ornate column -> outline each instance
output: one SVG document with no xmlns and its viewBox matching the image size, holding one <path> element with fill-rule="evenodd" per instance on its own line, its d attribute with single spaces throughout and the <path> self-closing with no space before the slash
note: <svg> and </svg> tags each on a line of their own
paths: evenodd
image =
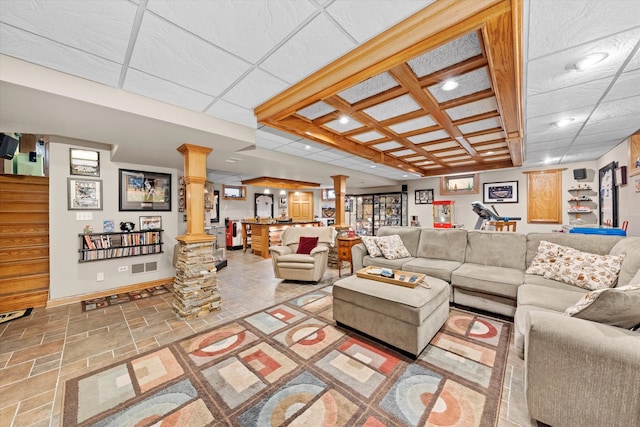
<svg viewBox="0 0 640 427">
<path fill-rule="evenodd" d="M 173 308 L 180 317 L 189 319 L 204 315 L 219 309 L 221 305 L 221 299 L 217 284 L 217 278 L 213 255 L 215 237 L 204 233 L 204 187 L 206 180 L 206 157 L 213 149 L 183 143 L 177 150 L 184 156 L 184 176 L 186 192 L 187 233 L 176 238 L 179 243 L 178 255 L 176 263 L 176 275 L 174 281 L 174 295 Z"/>
</svg>

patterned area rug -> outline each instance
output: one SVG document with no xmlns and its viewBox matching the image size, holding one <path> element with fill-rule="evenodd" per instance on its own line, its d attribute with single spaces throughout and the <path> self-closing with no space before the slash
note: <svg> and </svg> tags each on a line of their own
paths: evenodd
<svg viewBox="0 0 640 427">
<path fill-rule="evenodd" d="M 331 287 L 327 287 L 103 369 L 66 382 L 62 425 L 67 426 L 179 425 L 184 426 L 411 426 L 493 426 L 497 423 L 511 324 L 452 308 L 448 321 L 416 361 L 379 343 L 336 326 L 332 316 Z"/>
<path fill-rule="evenodd" d="M 0 324 L 4 323 L 24 317 L 29 316 L 33 308 L 28 308 L 26 309 L 21 309 L 3 313 L 0 313 Z"/>
<path fill-rule="evenodd" d="M 145 298 L 170 292 L 164 285 L 157 286 L 124 293 L 115 294 L 104 297 L 93 298 L 82 302 L 82 311 L 88 311 L 103 308 L 108 306 L 120 304 Z"/>
</svg>

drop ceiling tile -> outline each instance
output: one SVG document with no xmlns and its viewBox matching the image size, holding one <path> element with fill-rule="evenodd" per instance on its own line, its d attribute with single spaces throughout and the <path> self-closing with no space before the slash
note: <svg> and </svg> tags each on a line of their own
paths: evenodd
<svg viewBox="0 0 640 427">
<path fill-rule="evenodd" d="M 620 69 L 640 38 L 640 28 L 621 33 L 589 43 L 582 44 L 576 47 L 530 61 L 527 68 L 527 95 L 532 95 L 608 77 L 612 80 L 615 75 Z M 607 58 L 590 69 L 583 71 L 571 70 L 569 67 L 581 58 L 595 52 L 602 52 L 610 54 Z"/>
<path fill-rule="evenodd" d="M 475 147 L 476 149 L 481 150 L 495 150 L 508 147 L 506 143 L 500 142 L 501 143 L 490 144 L 477 147 Z"/>
<path fill-rule="evenodd" d="M 583 108 L 578 108 L 561 112 L 534 117 L 528 117 L 526 121 L 526 128 L 525 137 L 531 134 L 544 132 L 550 134 L 559 134 L 564 132 L 564 130 L 572 130 L 582 125 L 592 112 L 592 107 L 587 106 Z M 555 123 L 564 118 L 574 118 L 573 122 L 564 128 L 560 128 L 555 125 Z"/>
<path fill-rule="evenodd" d="M 287 84 L 266 72 L 258 68 L 252 70 L 229 90 L 223 95 L 222 99 L 245 108 L 252 109 L 263 102 L 287 88 Z"/>
<path fill-rule="evenodd" d="M 470 164 L 474 164 L 478 163 L 474 160 L 467 160 L 463 161 L 456 161 L 450 162 L 448 163 L 452 166 L 461 166 Z"/>
<path fill-rule="evenodd" d="M 600 104 L 593 113 L 587 125 L 588 126 L 602 120 L 606 120 L 616 118 L 623 118 L 627 116 L 636 116 L 640 111 L 640 95 L 637 95 Z"/>
<path fill-rule="evenodd" d="M 503 139 L 505 138 L 505 134 L 501 131 L 502 132 L 496 132 L 488 134 L 480 135 L 466 138 L 471 144 L 475 144 L 487 141 Z"/>
<path fill-rule="evenodd" d="M 552 113 L 559 113 L 576 108 L 590 106 L 595 106 L 602 96 L 603 93 L 611 83 L 610 78 L 596 80 L 579 85 L 571 86 L 556 90 L 533 95 L 527 97 L 527 117 L 535 117 Z"/>
<path fill-rule="evenodd" d="M 256 131 L 256 138 L 277 142 L 281 145 L 288 144 L 295 140 L 300 141 L 304 141 L 300 138 L 271 127 L 265 125 L 261 125 Z"/>
<path fill-rule="evenodd" d="M 438 150 L 449 148 L 455 148 L 460 147 L 458 143 L 454 141 L 447 141 L 441 143 L 430 145 L 423 147 L 429 151 L 433 151 Z"/>
<path fill-rule="evenodd" d="M 373 148 L 383 151 L 389 150 L 401 147 L 402 145 L 399 143 L 395 141 L 390 141 L 382 143 L 373 145 L 372 144 L 372 148 Z"/>
<path fill-rule="evenodd" d="M 416 154 L 415 150 L 407 149 L 395 152 L 389 153 L 389 154 L 394 156 L 396 157 L 400 157 L 409 155 Z"/>
<path fill-rule="evenodd" d="M 347 123 L 342 123 L 338 120 L 334 120 L 323 125 L 339 133 L 342 133 L 357 129 L 363 126 L 361 123 L 351 118 Z"/>
<path fill-rule="evenodd" d="M 234 105 L 222 100 L 217 100 L 206 112 L 206 114 L 243 125 L 255 129 L 257 126 L 257 121 L 252 110 L 245 109 Z"/>
<path fill-rule="evenodd" d="M 395 117 L 411 112 L 419 110 L 421 107 L 410 95 L 406 94 L 363 110 L 362 111 L 379 122 L 390 118 Z"/>
<path fill-rule="evenodd" d="M 284 145 L 286 146 L 282 146 L 275 149 L 276 151 L 300 157 L 305 157 L 308 153 L 303 149 L 299 149 L 290 147 L 289 145 Z"/>
<path fill-rule="evenodd" d="M 327 7 L 327 11 L 338 24 L 343 28 L 359 43 L 363 42 L 435 1 L 431 0 L 398 1 L 366 0 L 355 1 L 347 0 L 337 0 Z"/>
<path fill-rule="evenodd" d="M 3 1 L 0 7 L 1 13 L 1 21 L 32 34 L 36 34 L 52 41 L 122 64 L 126 53 L 137 8 L 134 4 L 124 0 L 98 1 L 71 0 L 63 1 Z M 9 41 L 0 41 L 2 46 Z M 73 68 L 70 64 L 66 68 Z"/>
<path fill-rule="evenodd" d="M 288 144 L 287 144 L 289 147 L 306 151 L 309 154 L 314 153 L 318 153 L 322 151 L 326 151 L 326 146 L 325 148 L 321 148 L 317 146 L 313 146 L 309 144 L 304 141 L 295 141 Z"/>
<path fill-rule="evenodd" d="M 265 149 L 272 150 L 287 144 L 283 144 L 279 142 L 274 141 L 261 138 L 256 135 L 256 146 L 257 146 Z"/>
<path fill-rule="evenodd" d="M 295 0 L 263 1 L 245 0 L 188 1 L 184 2 L 172 0 L 149 0 L 148 9 L 229 52 L 254 64 L 285 39 L 300 25 L 317 10 L 309 3 Z"/>
<path fill-rule="evenodd" d="M 412 131 L 429 127 L 435 125 L 436 123 L 431 116 L 427 115 L 396 124 L 387 127 L 395 132 L 399 134 L 407 133 Z"/>
<path fill-rule="evenodd" d="M 185 108 L 193 111 L 202 112 L 214 99 L 213 97 L 175 84 L 141 72 L 134 69 L 129 69 L 122 89 Z"/>
<path fill-rule="evenodd" d="M 476 32 L 474 31 L 463 36 L 433 50 L 417 57 L 407 62 L 411 68 L 418 77 L 422 77 L 456 64 L 468 59 L 482 54 L 479 41 Z"/>
<path fill-rule="evenodd" d="M 337 159 L 342 158 L 349 156 L 349 154 L 345 152 L 338 150 L 334 149 L 330 149 L 323 152 L 322 154 L 331 158 Z"/>
<path fill-rule="evenodd" d="M 617 137 L 621 135 L 626 137 L 632 134 L 637 130 L 640 129 L 640 113 L 631 116 L 619 117 L 587 123 L 581 132 L 578 138 L 588 135 L 606 132 L 612 132 L 612 137 Z"/>
<path fill-rule="evenodd" d="M 406 138 L 416 144 L 422 143 L 439 140 L 441 139 L 450 138 L 450 135 L 444 130 L 440 130 L 417 135 Z"/>
<path fill-rule="evenodd" d="M 435 162 L 431 161 L 423 161 L 425 162 L 421 162 L 415 163 L 415 166 L 425 166 L 435 164 Z"/>
<path fill-rule="evenodd" d="M 336 58 L 354 48 L 355 44 L 324 15 L 319 15 L 288 40 L 278 49 L 262 62 L 260 67 L 292 84 L 300 80 Z"/>
<path fill-rule="evenodd" d="M 562 139 L 548 141 L 533 143 L 527 143 L 525 147 L 525 152 L 533 152 L 546 150 L 553 149 L 560 147 L 569 146 L 572 142 L 574 138 L 566 138 Z"/>
<path fill-rule="evenodd" d="M 334 160 L 330 157 L 323 155 L 323 153 L 310 153 L 306 156 L 303 156 L 307 159 L 313 160 L 321 162 L 334 164 Z"/>
<path fill-rule="evenodd" d="M 426 157 L 424 156 L 417 156 L 415 157 L 407 158 L 403 159 L 408 162 L 415 162 L 420 161 L 426 159 Z"/>
<path fill-rule="evenodd" d="M 243 61 L 189 33 L 151 14 L 147 14 L 143 20 L 130 63 L 130 67 L 134 68 L 198 91 L 215 96 L 219 94 L 245 72 L 249 69 L 250 65 Z"/>
<path fill-rule="evenodd" d="M 464 124 L 458 126 L 458 129 L 464 134 L 476 132 L 489 129 L 500 128 L 501 126 L 501 122 L 499 116 L 494 118 L 490 118 L 468 123 Z"/>
<path fill-rule="evenodd" d="M 497 111 L 497 105 L 495 97 L 492 97 L 465 104 L 445 110 L 449 117 L 454 121 L 484 113 L 495 111 Z"/>
<path fill-rule="evenodd" d="M 369 131 L 371 132 L 367 132 L 360 134 L 352 136 L 352 138 L 356 140 L 364 143 L 365 142 L 373 141 L 384 137 L 385 136 L 375 131 Z"/>
<path fill-rule="evenodd" d="M 611 28 L 615 28 L 620 32 L 637 26 L 640 16 L 637 2 L 625 0 L 609 0 L 605 2 L 598 0 L 586 0 L 570 2 L 571 7 L 566 7 L 565 1 L 549 0 L 538 0 L 527 3 L 528 11 L 530 15 L 529 33 L 537 36 L 530 38 L 527 57 L 531 59 L 569 48 L 587 41 L 599 39 L 608 35 Z M 600 25 L 605 21 L 610 25 Z"/>
<path fill-rule="evenodd" d="M 398 86 L 397 81 L 392 78 L 387 72 L 385 72 L 365 80 L 362 82 L 343 91 L 338 93 L 340 97 L 351 104 L 354 104 L 362 100 L 383 92 L 394 87 Z"/>
<path fill-rule="evenodd" d="M 460 84 L 455 90 L 445 91 L 442 88 L 442 82 L 428 87 L 428 90 L 439 103 L 443 103 L 451 100 L 456 99 L 491 88 L 491 85 L 486 67 L 483 67 L 464 74 L 455 80 Z"/>
<path fill-rule="evenodd" d="M 310 120 L 313 120 L 335 111 L 335 108 L 334 108 L 322 101 L 318 101 L 296 112 L 297 114 Z"/>
<path fill-rule="evenodd" d="M 632 96 L 640 96 L 640 69 L 623 73 L 615 82 L 613 86 L 607 94 L 603 102 L 607 102 Z"/>
<path fill-rule="evenodd" d="M 121 65 L 105 59 L 52 41 L 47 39 L 15 28 L 5 24 L 0 23 L 0 53 L 11 56 L 62 72 L 117 88 L 122 67 Z"/>
<path fill-rule="evenodd" d="M 467 154 L 466 150 L 462 149 L 458 149 L 454 150 L 451 150 L 443 152 L 435 153 L 431 153 L 435 156 L 439 158 L 442 158 L 458 154 Z"/>
</svg>

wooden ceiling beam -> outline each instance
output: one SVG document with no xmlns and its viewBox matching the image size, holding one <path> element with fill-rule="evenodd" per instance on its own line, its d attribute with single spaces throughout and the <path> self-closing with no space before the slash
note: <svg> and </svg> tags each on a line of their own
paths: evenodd
<svg viewBox="0 0 640 427">
<path fill-rule="evenodd" d="M 290 189 L 296 190 L 310 188 L 320 187 L 321 184 L 317 183 L 286 179 L 282 178 L 270 177 L 263 176 L 255 178 L 243 180 L 240 182 L 244 185 L 275 188 Z"/>
</svg>

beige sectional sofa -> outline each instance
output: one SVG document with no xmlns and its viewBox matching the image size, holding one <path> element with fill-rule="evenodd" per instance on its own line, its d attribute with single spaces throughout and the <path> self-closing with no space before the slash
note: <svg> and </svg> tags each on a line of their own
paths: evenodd
<svg viewBox="0 0 640 427">
<path fill-rule="evenodd" d="M 515 318 L 514 340 L 516 351 L 525 361 L 525 390 L 531 418 L 553 426 L 595 426 L 640 425 L 640 332 L 608 324 L 616 321 L 597 322 L 564 315 L 565 310 L 580 301 L 589 291 L 566 283 L 526 272 L 536 256 L 541 240 L 599 255 L 625 255 L 615 288 L 640 283 L 640 238 L 632 237 L 555 233 L 534 233 L 524 234 L 504 232 L 468 231 L 461 229 L 437 229 L 413 227 L 381 227 L 377 236 L 399 235 L 412 257 L 389 260 L 382 257 L 371 257 L 362 243 L 352 248 L 354 271 L 369 265 L 387 267 L 422 273 L 450 282 L 452 303 Z M 640 317 L 640 305 L 624 309 Z"/>
</svg>

